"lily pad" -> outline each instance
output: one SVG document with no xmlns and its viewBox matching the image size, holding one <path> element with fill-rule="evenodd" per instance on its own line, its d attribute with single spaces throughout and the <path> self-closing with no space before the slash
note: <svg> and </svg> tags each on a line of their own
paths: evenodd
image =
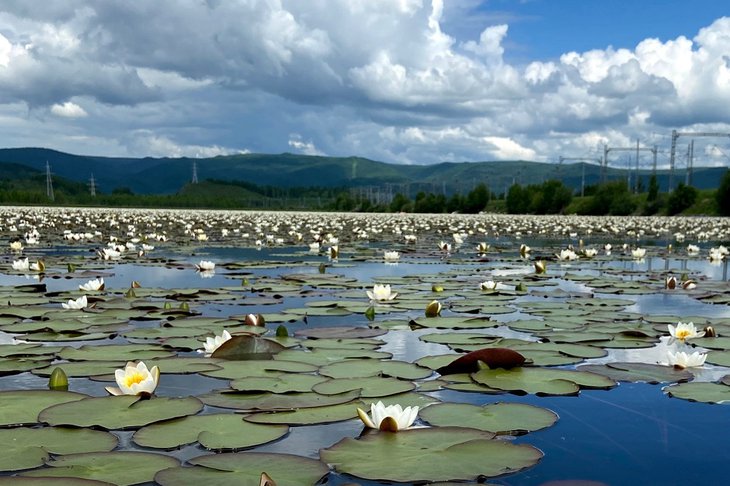
<svg viewBox="0 0 730 486">
<path fill-rule="evenodd" d="M 471 375 L 474 381 L 494 388 L 512 392 L 545 395 L 566 395 L 577 394 L 580 388 L 590 388 L 607 389 L 616 386 L 616 382 L 604 376 L 592 373 L 559 369 L 533 368 L 520 367 L 511 370 L 495 369 L 485 369 Z"/>
<path fill-rule="evenodd" d="M 387 333 L 387 330 L 375 329 L 367 327 L 327 327 L 323 328 L 316 328 L 300 330 L 295 333 L 295 336 L 302 337 L 306 337 L 312 339 L 330 339 L 359 338 L 370 338 L 380 336 Z"/>
<path fill-rule="evenodd" d="M 431 406 L 420 412 L 420 418 L 435 426 L 455 426 L 468 427 L 500 434 L 518 435 L 549 427 L 555 423 L 558 418 L 556 414 L 550 410 L 530 405 L 517 403 L 498 403 L 482 406 L 454 403 L 444 403 Z"/>
<path fill-rule="evenodd" d="M 204 406 L 196 397 L 176 398 L 157 397 L 147 400 L 134 396 L 89 397 L 79 401 L 55 405 L 45 409 L 38 416 L 39 421 L 54 425 L 67 425 L 79 427 L 100 427 L 108 430 L 119 429 L 137 428 L 156 422 L 198 413 Z"/>
<path fill-rule="evenodd" d="M 73 429 L 58 427 L 53 427 L 34 429 L 21 427 L 0 430 L 0 441 L 3 445 L 3 453 L 0 457 L 0 471 L 14 471 L 42 466 L 50 458 L 50 454 L 58 455 L 76 453 L 112 451 L 117 445 L 118 441 L 116 436 L 107 432 L 82 429 Z"/>
<path fill-rule="evenodd" d="M 30 425 L 38 423 L 38 414 L 43 410 L 53 405 L 80 400 L 89 397 L 86 395 L 74 392 L 62 391 L 38 390 L 9 390 L 0 392 L 0 426 Z"/>
<path fill-rule="evenodd" d="M 243 420 L 240 416 L 232 414 L 211 414 L 188 417 L 149 425 L 136 431 L 132 439 L 139 446 L 164 449 L 171 449 L 197 442 L 207 449 L 216 450 L 232 450 L 253 447 L 279 439 L 288 433 L 288 427 L 284 425 L 263 425 L 251 423 Z"/>
<path fill-rule="evenodd" d="M 526 444 L 515 445 L 501 440 L 493 440 L 494 434 L 469 428 L 453 427 L 439 427 L 407 430 L 394 433 L 379 433 L 366 435 L 358 439 L 346 438 L 329 448 L 320 450 L 320 457 L 339 472 L 346 473 L 363 479 L 401 482 L 462 481 L 477 480 L 484 477 L 493 477 L 527 468 L 537 464 L 543 454 L 538 449 Z"/>
<path fill-rule="evenodd" d="M 258 484 L 263 471 L 276 482 L 277 486 L 310 486 L 318 483 L 329 471 L 328 467 L 320 461 L 295 455 L 252 452 L 239 452 L 200 456 L 187 461 L 195 467 L 175 467 L 164 470 L 156 474 L 154 481 L 163 486 L 198 486 L 202 484 L 213 484 L 219 486 L 234 486 Z"/>
<path fill-rule="evenodd" d="M 328 406 L 349 402 L 359 397 L 359 390 L 336 395 L 321 395 L 313 392 L 305 393 L 295 393 L 283 394 L 263 393 L 255 394 L 213 391 L 198 397 L 207 405 L 246 411 L 269 411 Z"/>
<path fill-rule="evenodd" d="M 320 394 L 329 395 L 343 393 L 354 390 L 360 390 L 360 397 L 381 397 L 403 393 L 414 390 L 416 387 L 413 383 L 393 378 L 374 376 L 372 377 L 342 378 L 329 380 L 313 386 L 312 391 Z"/>
<path fill-rule="evenodd" d="M 150 482 L 158 471 L 179 465 L 179 460 L 166 455 L 144 452 L 118 451 L 114 452 L 88 453 L 67 455 L 58 457 L 46 463 L 48 467 L 22 473 L 22 476 L 33 477 L 65 477 L 98 480 L 120 485 L 129 485 Z"/>
<path fill-rule="evenodd" d="M 608 363 L 604 365 L 583 365 L 578 367 L 578 370 L 591 372 L 606 376 L 616 381 L 637 382 L 644 382 L 652 384 L 663 383 L 684 382 L 693 378 L 692 373 L 685 369 L 677 369 L 672 366 L 667 366 L 643 363 L 628 363 L 619 362 L 615 363 Z"/>
<path fill-rule="evenodd" d="M 274 355 L 286 349 L 286 347 L 276 342 L 271 340 L 250 335 L 236 335 L 222 344 L 213 353 L 211 357 L 216 359 L 233 360 L 264 360 L 269 359 Z"/>
<path fill-rule="evenodd" d="M 312 387 L 319 383 L 326 381 L 327 377 L 301 373 L 278 373 L 271 376 L 263 377 L 247 377 L 234 380 L 230 383 L 231 388 L 237 391 L 250 392 L 265 392 L 278 393 L 307 392 L 312 391 Z"/>
<path fill-rule="evenodd" d="M 713 403 L 722 404 L 730 402 L 730 386 L 722 383 L 690 382 L 665 387 L 664 390 L 669 396 L 686 400 L 698 402 Z"/>
<path fill-rule="evenodd" d="M 353 359 L 334 363 L 321 367 L 319 371 L 320 375 L 332 378 L 357 378 L 381 375 L 411 380 L 424 379 L 431 375 L 431 371 L 408 362 L 387 360 L 357 360 Z"/>
</svg>

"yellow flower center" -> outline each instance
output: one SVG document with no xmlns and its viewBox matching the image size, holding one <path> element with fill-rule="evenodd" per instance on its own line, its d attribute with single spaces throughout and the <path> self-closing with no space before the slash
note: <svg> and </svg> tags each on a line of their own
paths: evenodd
<svg viewBox="0 0 730 486">
<path fill-rule="evenodd" d="M 134 372 L 131 374 L 129 374 L 125 376 L 125 386 L 130 387 L 134 384 L 138 384 L 142 382 L 146 377 L 142 373 L 138 372 Z"/>
<path fill-rule="evenodd" d="M 676 332 L 676 339 L 680 340 L 684 340 L 689 337 L 690 337 L 691 334 L 690 331 L 684 329 Z"/>
</svg>

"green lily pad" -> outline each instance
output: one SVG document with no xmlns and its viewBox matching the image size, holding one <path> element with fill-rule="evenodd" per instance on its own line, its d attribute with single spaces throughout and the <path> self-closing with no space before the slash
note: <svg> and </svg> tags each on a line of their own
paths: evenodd
<svg viewBox="0 0 730 486">
<path fill-rule="evenodd" d="M 77 478 L 53 478 L 55 477 L 45 478 L 41 477 L 35 478 L 27 477 L 13 476 L 11 477 L 0 477 L 0 486 L 114 486 L 114 483 L 101 481 Z"/>
<path fill-rule="evenodd" d="M 628 363 L 619 362 L 615 363 L 608 363 L 604 365 L 583 365 L 578 367 L 578 370 L 591 372 L 606 376 L 616 381 L 637 382 L 644 382 L 652 384 L 663 383 L 684 382 L 693 378 L 692 373 L 685 369 L 677 369 L 672 366 L 667 366 L 643 363 Z"/>
<path fill-rule="evenodd" d="M 357 417 L 357 406 L 361 407 L 360 402 L 348 402 L 342 404 L 327 406 L 283 411 L 269 412 L 263 412 L 246 415 L 243 419 L 249 422 L 265 424 L 308 425 L 323 424 L 337 422 L 352 419 Z"/>
<path fill-rule="evenodd" d="M 354 390 L 360 390 L 360 397 L 381 397 L 403 393 L 414 390 L 416 387 L 413 383 L 393 378 L 375 376 L 371 377 L 343 378 L 329 380 L 313 386 L 312 391 L 325 395 L 339 394 Z"/>
<path fill-rule="evenodd" d="M 89 396 L 75 392 L 61 391 L 38 390 L 9 390 L 0 392 L 0 426 L 29 425 L 39 423 L 38 414 L 43 410 L 53 405 L 81 400 Z"/>
<path fill-rule="evenodd" d="M 474 381 L 494 388 L 512 392 L 551 395 L 564 395 L 577 394 L 580 388 L 590 388 L 607 389 L 616 386 L 615 382 L 609 378 L 593 373 L 559 369 L 533 368 L 522 367 L 510 370 L 496 369 L 485 369 L 472 374 Z"/>
<path fill-rule="evenodd" d="M 216 363 L 221 369 L 200 373 L 206 376 L 217 378 L 230 379 L 237 379 L 249 377 L 263 377 L 278 376 L 280 372 L 299 373 L 309 373 L 317 371 L 318 367 L 306 363 L 281 360 L 248 360 L 244 361 L 221 361 Z"/>
<path fill-rule="evenodd" d="M 206 415 L 191 416 L 166 422 L 151 424 L 136 431 L 132 439 L 139 446 L 164 449 L 171 449 L 197 442 L 207 449 L 214 450 L 232 450 L 252 447 L 270 442 L 279 439 L 288 433 L 288 427 L 284 425 L 263 425 L 246 422 L 239 415 L 231 414 L 212 414 Z"/>
<path fill-rule="evenodd" d="M 296 361 L 300 363 L 308 363 L 314 366 L 324 366 L 333 363 L 347 360 L 360 359 L 369 359 L 378 360 L 391 358 L 392 354 L 380 351 L 353 349 L 316 349 L 309 352 L 297 350 L 289 350 L 283 351 L 275 356 L 273 359 L 277 361 L 281 360 Z"/>
<path fill-rule="evenodd" d="M 436 481 L 475 480 L 485 477 L 492 477 L 521 470 L 535 465 L 542 457 L 542 452 L 527 444 L 516 445 L 503 441 L 491 439 L 495 436 L 488 432 L 468 428 L 452 427 L 438 427 L 407 430 L 394 433 L 377 433 L 364 436 L 358 439 L 346 438 L 329 448 L 320 450 L 320 458 L 340 472 L 370 480 L 405 482 L 427 482 Z"/>
<path fill-rule="evenodd" d="M 58 455 L 76 453 L 112 451 L 117 445 L 118 441 L 116 436 L 107 432 L 82 429 L 73 429 L 58 427 L 53 427 L 34 429 L 22 428 L 0 429 L 0 441 L 3 445 L 3 453 L 0 457 L 0 471 L 14 471 L 33 468 L 42 466 L 50 458 L 50 454 Z"/>
<path fill-rule="evenodd" d="M 336 395 L 321 395 L 314 392 L 281 394 L 265 393 L 256 394 L 214 391 L 198 397 L 207 405 L 253 412 L 260 411 L 293 410 L 291 409 L 329 406 L 349 402 L 359 397 L 359 390 Z"/>
<path fill-rule="evenodd" d="M 664 390 L 669 396 L 686 400 L 698 402 L 713 403 L 722 404 L 730 402 L 730 386 L 722 383 L 690 382 L 665 387 Z"/>
<path fill-rule="evenodd" d="M 415 327 L 447 329 L 476 329 L 494 327 L 498 327 L 501 323 L 496 321 L 492 321 L 487 317 L 435 317 L 431 318 L 423 317 L 410 321 L 410 326 Z"/>
<path fill-rule="evenodd" d="M 320 375 L 332 378 L 357 378 L 381 375 L 411 380 L 424 379 L 431 375 L 431 371 L 408 362 L 387 360 L 359 360 L 353 359 L 351 360 L 341 361 L 321 367 L 319 371 Z"/>
<path fill-rule="evenodd" d="M 230 383 L 230 387 L 236 391 L 253 392 L 288 393 L 295 392 L 307 392 L 312 391 L 312 387 L 319 383 L 326 381 L 327 377 L 301 373 L 281 373 L 263 377 L 246 377 L 234 380 Z"/>
<path fill-rule="evenodd" d="M 320 461 L 295 455 L 252 452 L 240 452 L 200 456 L 187 461 L 195 467 L 174 467 L 158 472 L 155 477 L 155 482 L 163 486 L 198 486 L 202 484 L 212 484 L 218 486 L 258 485 L 263 471 L 276 482 L 277 486 L 310 486 L 318 483 L 329 471 L 328 467 Z"/>
<path fill-rule="evenodd" d="M 367 327 L 346 327 L 336 327 L 316 328 L 299 330 L 294 335 L 298 337 L 306 337 L 312 339 L 334 339 L 357 338 L 370 338 L 379 336 L 387 333 L 387 330 L 374 329 Z"/>
<path fill-rule="evenodd" d="M 166 358 L 176 356 L 173 351 L 163 349 L 158 346 L 143 344 L 111 344 L 100 346 L 82 346 L 78 348 L 66 347 L 59 353 L 59 357 L 71 361 L 80 361 L 84 360 L 95 361 L 134 361 L 145 360 L 155 358 Z"/>
<path fill-rule="evenodd" d="M 65 477 L 98 480 L 120 485 L 129 485 L 150 482 L 158 471 L 179 465 L 179 461 L 172 457 L 160 454 L 141 452 L 124 451 L 120 452 L 108 452 L 73 454 L 58 457 L 46 463 L 48 467 L 22 473 L 22 476 L 33 477 Z"/>
<path fill-rule="evenodd" d="M 235 335 L 222 344 L 212 353 L 211 358 L 230 360 L 264 360 L 269 359 L 274 355 L 286 349 L 286 347 L 276 342 L 271 340 L 250 335 Z"/>
<path fill-rule="evenodd" d="M 500 434 L 518 435 L 549 427 L 555 423 L 558 418 L 556 414 L 550 410 L 530 405 L 517 403 L 498 403 L 482 406 L 454 403 L 444 403 L 431 406 L 420 412 L 420 418 L 435 426 L 453 426 L 468 427 Z"/>
<path fill-rule="evenodd" d="M 119 429 L 138 428 L 158 421 L 171 419 L 198 413 L 204 406 L 196 397 L 176 398 L 157 397 L 147 400 L 135 396 L 88 397 L 79 401 L 55 405 L 47 408 L 40 413 L 38 417 L 39 421 L 54 425 L 67 425 L 79 427 L 100 427 L 108 430 Z"/>
<path fill-rule="evenodd" d="M 34 375 L 45 377 L 49 377 L 55 367 L 62 368 L 68 377 L 83 377 L 113 374 L 116 369 L 124 368 L 125 363 L 122 361 L 81 361 L 79 362 L 56 363 L 46 368 L 36 369 L 31 371 Z"/>
</svg>

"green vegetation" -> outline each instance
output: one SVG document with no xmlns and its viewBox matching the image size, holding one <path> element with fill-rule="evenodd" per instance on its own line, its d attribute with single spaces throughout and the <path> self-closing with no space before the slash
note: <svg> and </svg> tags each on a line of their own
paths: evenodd
<svg viewBox="0 0 730 486">
<path fill-rule="evenodd" d="M 719 187 L 716 193 L 716 201 L 718 210 L 720 214 L 726 216 L 730 216 L 730 170 L 726 170 L 723 176 Z"/>
</svg>

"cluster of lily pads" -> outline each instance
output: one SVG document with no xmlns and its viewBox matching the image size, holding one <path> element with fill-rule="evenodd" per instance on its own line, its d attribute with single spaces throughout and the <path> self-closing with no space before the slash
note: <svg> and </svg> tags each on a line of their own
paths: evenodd
<svg viewBox="0 0 730 486">
<path fill-rule="evenodd" d="M 500 402 L 499 395 L 576 396 L 584 389 L 611 390 L 621 381 L 664 383 L 667 396 L 718 404 L 730 399 L 730 377 L 701 381 L 703 369 L 724 371 L 730 362 L 730 316 L 649 315 L 631 310 L 639 298 L 664 292 L 720 310 L 730 302 L 727 285 L 687 268 L 643 268 L 636 261 L 654 257 L 687 261 L 697 257 L 692 244 L 707 247 L 728 238 L 730 224 L 723 219 L 458 216 L 324 214 L 4 208 L 2 233 L 8 242 L 1 266 L 13 283 L 0 287 L 0 330 L 8 339 L 0 348 L 0 432 L 7 447 L 0 464 L 4 474 L 38 478 L 61 477 L 126 485 L 155 480 L 158 484 L 240 484 L 261 479 L 263 472 L 276 484 L 314 484 L 336 474 L 387 482 L 465 481 L 500 476 L 537 465 L 544 453 L 530 444 L 530 435 L 557 423 L 556 413 L 534 405 Z M 193 272 L 230 281 L 200 288 L 150 287 L 136 280 L 125 286 L 109 286 L 115 272 L 130 264 Z M 342 424 L 340 440 L 321 449 L 316 457 L 255 450 L 286 438 L 294 427 Z M 412 336 L 443 353 L 405 357 L 387 351 L 389 344 Z M 216 259 L 210 247 L 267 248 L 266 256 L 252 260 Z M 165 391 L 166 380 L 183 383 L 194 378 L 215 383 L 214 389 Z M 616 359 L 625 350 L 654 350 L 667 347 L 666 355 L 641 361 Z M 480 405 L 440 401 L 443 391 L 484 395 Z M 367 282 L 347 273 L 359 265 L 382 266 L 382 274 Z M 38 377 L 36 384 L 50 380 L 53 389 L 20 387 L 20 377 Z M 174 451 L 190 447 L 196 452 L 182 464 Z M 54 288 L 56 280 L 79 282 L 72 290 Z M 549 238 L 550 243 L 526 245 L 524 239 Z M 434 265 L 437 270 L 423 275 L 421 265 Z M 131 445 L 119 443 L 130 431 Z M 408 272 L 408 264 L 418 264 L 419 271 Z M 631 268 L 613 265 L 623 259 Z M 664 242 L 650 246 L 648 237 Z M 20 276 L 35 278 L 18 284 Z"/>
</svg>

